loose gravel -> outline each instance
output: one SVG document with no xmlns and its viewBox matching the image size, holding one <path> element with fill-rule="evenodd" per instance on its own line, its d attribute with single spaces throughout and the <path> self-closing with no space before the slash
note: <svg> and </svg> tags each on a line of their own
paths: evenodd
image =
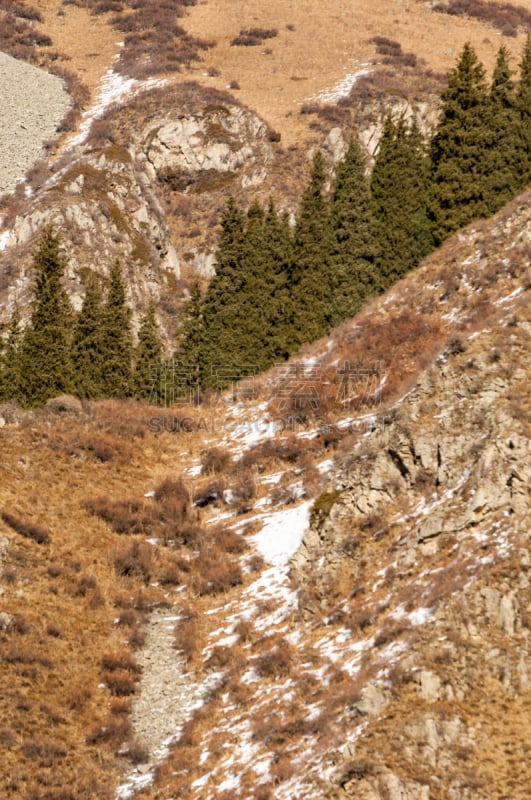
<svg viewBox="0 0 531 800">
<path fill-rule="evenodd" d="M 70 107 L 71 101 L 61 79 L 33 66 L 0 52 L 0 96 L 1 100 L 0 121 L 0 195 L 13 189 L 16 183 L 43 154 L 42 146 L 45 141 L 55 136 L 58 126 Z"/>
</svg>

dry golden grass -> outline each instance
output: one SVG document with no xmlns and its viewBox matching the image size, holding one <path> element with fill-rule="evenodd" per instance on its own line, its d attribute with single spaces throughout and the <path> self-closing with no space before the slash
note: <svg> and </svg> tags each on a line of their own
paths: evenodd
<svg viewBox="0 0 531 800">
<path fill-rule="evenodd" d="M 263 116 L 271 126 L 282 134 L 282 142 L 288 145 L 299 142 L 307 136 L 307 121 L 299 114 L 302 104 L 326 90 L 332 88 L 348 74 L 357 71 L 375 56 L 375 45 L 369 41 L 375 34 L 399 41 L 404 52 L 413 52 L 435 71 L 446 73 L 467 40 L 473 41 L 480 57 L 490 70 L 493 64 L 497 34 L 491 27 L 476 20 L 437 14 L 423 2 L 412 1 L 399 8 L 393 0 L 382 0 L 369 4 L 360 0 L 338 0 L 324 4 L 315 0 L 274 0 L 265 4 L 253 0 L 243 5 L 235 0 L 209 0 L 191 8 L 185 23 L 187 30 L 195 36 L 215 40 L 218 45 L 205 55 L 205 64 L 194 67 L 198 82 L 225 89 L 233 79 L 241 86 L 235 95 Z M 231 42 L 240 30 L 255 27 L 278 29 L 278 35 L 256 47 L 231 47 Z M 519 37 L 503 40 L 515 54 L 520 52 L 523 36 L 521 30 Z M 220 72 L 218 76 L 206 76 L 206 67 Z M 531 4 L 525 1 L 524 6 L 531 9 Z"/>
</svg>

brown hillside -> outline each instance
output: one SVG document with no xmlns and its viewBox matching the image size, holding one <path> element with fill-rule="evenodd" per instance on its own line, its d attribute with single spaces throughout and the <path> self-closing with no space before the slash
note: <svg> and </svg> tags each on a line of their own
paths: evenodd
<svg viewBox="0 0 531 800">
<path fill-rule="evenodd" d="M 197 408 L 158 409 L 111 402 L 82 405 L 57 404 L 42 412 L 2 409 L 0 490 L 2 737 L 4 755 L 0 794 L 8 799 L 114 798 L 121 780 L 121 798 L 134 786 L 140 798 L 334 797 L 340 790 L 348 797 L 459 798 L 525 797 L 530 777 L 525 753 L 529 698 L 526 668 L 529 596 L 527 542 L 529 439 L 529 192 L 498 214 L 451 239 L 423 265 L 355 319 L 295 359 L 305 369 L 378 360 L 389 393 L 345 404 L 322 380 L 321 407 L 278 409 L 288 398 L 275 371 L 252 388 L 253 400 L 223 398 Z M 308 517 L 312 524 L 289 568 L 286 560 L 296 545 L 290 539 Z M 407 308 L 409 328 L 396 324 Z M 168 756 L 168 733 L 177 739 Z"/>
</svg>

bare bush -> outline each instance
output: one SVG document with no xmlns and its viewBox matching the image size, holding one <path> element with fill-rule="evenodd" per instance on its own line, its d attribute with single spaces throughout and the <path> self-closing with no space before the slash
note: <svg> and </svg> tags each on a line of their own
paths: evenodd
<svg viewBox="0 0 531 800">
<path fill-rule="evenodd" d="M 24 537 L 32 540 L 39 544 L 48 544 L 51 540 L 51 536 L 49 530 L 26 517 L 22 517 L 3 510 L 0 515 L 2 520 L 17 533 Z"/>
<path fill-rule="evenodd" d="M 231 42 L 231 46 L 255 46 L 259 45 L 264 41 L 275 37 L 279 34 L 277 29 L 267 29 L 255 27 L 256 28 L 244 29 L 240 30 L 239 34 Z"/>
</svg>

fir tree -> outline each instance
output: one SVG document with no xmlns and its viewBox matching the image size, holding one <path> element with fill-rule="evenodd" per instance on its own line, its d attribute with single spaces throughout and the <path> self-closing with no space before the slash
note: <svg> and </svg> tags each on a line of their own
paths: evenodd
<svg viewBox="0 0 531 800">
<path fill-rule="evenodd" d="M 233 365 L 238 352 L 238 331 L 241 318 L 240 297 L 243 281 L 242 260 L 245 228 L 243 215 L 233 198 L 230 198 L 223 216 L 219 245 L 216 253 L 215 274 L 211 280 L 203 305 L 203 328 L 204 334 L 199 350 L 199 361 L 200 381 L 203 386 L 217 386 L 216 368 Z"/>
<path fill-rule="evenodd" d="M 166 366 L 167 370 L 172 370 L 174 376 L 177 369 L 182 375 L 180 393 L 186 392 L 189 397 L 194 398 L 197 392 L 200 380 L 204 380 L 205 376 L 209 371 L 202 362 L 205 337 L 203 310 L 204 303 L 199 280 L 195 279 L 191 285 L 189 297 L 181 312 L 181 325 L 178 337 L 178 343 L 172 361 Z M 173 385 L 174 377 L 162 382 L 160 386 Z M 166 404 L 167 397 L 163 389 L 160 402 Z"/>
<path fill-rule="evenodd" d="M 181 313 L 181 325 L 178 336 L 178 344 L 173 359 L 183 364 L 193 367 L 197 375 L 200 373 L 199 364 L 204 338 L 203 303 L 203 299 L 199 280 L 195 279 L 190 286 L 189 297 L 184 306 Z"/>
<path fill-rule="evenodd" d="M 519 116 L 515 92 L 508 61 L 508 51 L 503 45 L 499 50 L 493 76 L 489 100 L 489 127 L 492 144 L 486 154 L 487 164 L 487 184 L 489 212 L 493 214 L 513 197 L 517 189 L 522 169 L 522 152 L 519 125 Z"/>
<path fill-rule="evenodd" d="M 85 295 L 82 307 L 77 317 L 73 333 L 72 356 L 75 392 L 79 397 L 88 398 L 104 397 L 106 388 L 104 382 L 105 362 L 103 316 L 103 300 L 100 285 L 96 274 L 91 271 L 88 276 L 85 287 Z"/>
<path fill-rule="evenodd" d="M 375 262 L 377 253 L 376 234 L 368 182 L 365 176 L 365 163 L 358 140 L 353 138 L 350 142 L 345 155 L 338 168 L 331 199 L 331 223 L 332 237 L 331 248 L 333 313 L 331 321 L 334 325 L 356 313 L 365 299 L 376 290 Z"/>
<path fill-rule="evenodd" d="M 263 239 L 265 258 L 267 264 L 268 318 L 268 330 L 265 345 L 268 366 L 276 362 L 285 360 L 294 349 L 292 329 L 293 325 L 293 306 L 289 284 L 293 261 L 293 237 L 287 213 L 278 215 L 273 200 L 270 199 L 264 222 Z"/>
<path fill-rule="evenodd" d="M 334 318 L 332 295 L 330 255 L 331 245 L 331 234 L 328 202 L 324 195 L 325 177 L 325 165 L 323 155 L 317 150 L 313 159 L 309 184 L 303 193 L 294 235 L 294 256 L 291 280 L 291 294 L 293 303 L 294 323 L 294 341 L 299 344 L 321 338 L 330 328 Z"/>
<path fill-rule="evenodd" d="M 518 189 L 531 184 L 531 33 L 528 34 L 520 67 L 520 72 L 516 103 L 519 114 L 519 126 L 520 152 L 521 156 L 517 179 Z"/>
<path fill-rule="evenodd" d="M 39 245 L 34 255 L 34 267 L 36 271 L 35 294 L 30 324 L 24 333 L 21 356 L 21 390 L 24 401 L 30 405 L 42 405 L 50 398 L 72 390 L 71 345 L 72 310 L 66 293 L 61 284 L 66 265 L 65 259 L 60 252 L 60 239 L 51 226 L 47 226 L 42 233 Z"/>
<path fill-rule="evenodd" d="M 415 266 L 431 248 L 431 240 L 427 215 L 427 162 L 422 139 L 416 120 L 409 127 L 402 118 L 396 123 L 389 114 L 385 120 L 382 134 L 371 179 L 371 189 L 378 234 L 379 264 L 379 279 L 381 288 L 385 288 Z"/>
<path fill-rule="evenodd" d="M 432 200 L 430 210 L 435 244 L 439 243 L 449 234 L 479 217 L 485 216 L 489 213 L 488 190 L 486 176 L 487 169 L 485 156 L 491 143 L 488 125 L 488 94 L 484 70 L 471 45 L 466 43 L 457 65 L 449 74 L 447 87 L 442 94 L 442 108 L 438 125 L 431 143 L 431 164 Z"/>
<path fill-rule="evenodd" d="M 102 321 L 103 374 L 102 379 L 104 396 L 124 398 L 130 396 L 133 388 L 132 371 L 132 359 L 133 351 L 131 329 L 131 312 L 126 303 L 125 290 L 120 262 L 116 261 L 111 270 L 109 290 L 103 310 Z"/>
<path fill-rule="evenodd" d="M 161 369 L 163 349 L 159 335 L 154 306 L 150 303 L 142 318 L 138 334 L 138 342 L 135 353 L 134 388 L 134 394 L 136 398 L 160 403 L 159 390 L 157 383 L 157 376 Z"/>
<path fill-rule="evenodd" d="M 22 333 L 20 313 L 16 304 L 8 327 L 6 339 L 3 343 L 3 351 L 0 358 L 0 398 L 3 400 L 21 400 L 21 379 L 22 375 L 21 352 Z"/>
</svg>

